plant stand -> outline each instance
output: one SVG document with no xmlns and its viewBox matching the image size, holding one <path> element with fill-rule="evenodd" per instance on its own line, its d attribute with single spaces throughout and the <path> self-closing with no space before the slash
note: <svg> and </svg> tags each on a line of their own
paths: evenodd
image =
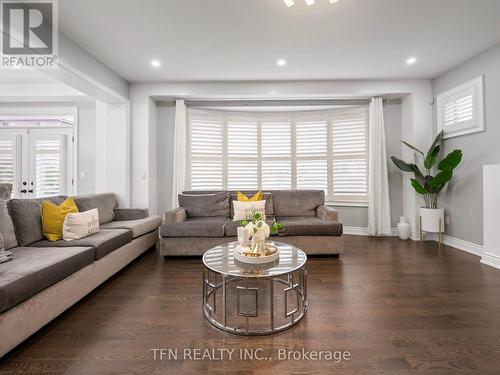
<svg viewBox="0 0 500 375">
<path fill-rule="evenodd" d="M 438 240 L 439 248 L 441 248 L 443 235 L 443 225 L 442 220 L 443 219 L 439 218 L 439 225 Z M 420 241 L 422 246 L 423 246 L 423 242 L 425 237 L 426 237 L 426 231 L 425 233 L 422 229 L 422 218 L 423 217 L 419 216 L 419 225 Z"/>
</svg>

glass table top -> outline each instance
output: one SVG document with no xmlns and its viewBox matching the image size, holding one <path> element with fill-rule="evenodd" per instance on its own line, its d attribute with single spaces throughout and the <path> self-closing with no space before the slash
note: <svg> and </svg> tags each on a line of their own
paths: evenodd
<svg viewBox="0 0 500 375">
<path fill-rule="evenodd" d="M 213 271 L 223 275 L 242 277 L 269 277 L 283 275 L 294 271 L 305 265 L 307 258 L 306 254 L 297 247 L 287 244 L 279 242 L 268 241 L 279 249 L 279 259 L 273 262 L 262 264 L 247 264 L 234 259 L 234 250 L 238 243 L 236 242 L 220 245 L 209 250 L 203 255 L 203 262 L 206 267 Z"/>
</svg>

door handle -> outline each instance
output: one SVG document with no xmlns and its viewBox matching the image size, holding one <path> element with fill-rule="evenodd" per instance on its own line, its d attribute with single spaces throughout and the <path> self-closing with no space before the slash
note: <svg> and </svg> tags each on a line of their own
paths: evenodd
<svg viewBox="0 0 500 375">
<path fill-rule="evenodd" d="M 34 193 L 32 192 L 35 190 L 31 189 L 27 191 L 30 193 Z"/>
<path fill-rule="evenodd" d="M 21 193 L 27 193 L 27 190 L 25 189 L 20 190 Z"/>
</svg>

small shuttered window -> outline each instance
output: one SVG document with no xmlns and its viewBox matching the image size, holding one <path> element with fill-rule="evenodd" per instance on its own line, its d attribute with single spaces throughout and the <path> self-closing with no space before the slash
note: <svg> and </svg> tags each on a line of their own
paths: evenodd
<svg viewBox="0 0 500 375">
<path fill-rule="evenodd" d="M 189 110 L 188 153 L 188 184 L 190 189 L 197 190 L 226 189 L 233 190 L 317 189 L 324 190 L 330 203 L 363 203 L 367 201 L 367 107 L 319 113 L 251 114 L 241 114 L 230 112 Z"/>
<path fill-rule="evenodd" d="M 484 129 L 483 110 L 483 77 L 478 78 L 437 95 L 436 101 L 437 105 L 437 122 L 439 131 L 444 130 L 445 137 L 451 137 L 470 133 Z"/>
</svg>

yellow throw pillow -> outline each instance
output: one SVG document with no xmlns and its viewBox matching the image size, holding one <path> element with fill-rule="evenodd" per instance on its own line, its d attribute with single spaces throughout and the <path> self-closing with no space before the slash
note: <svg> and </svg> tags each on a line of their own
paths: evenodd
<svg viewBox="0 0 500 375">
<path fill-rule="evenodd" d="M 57 241 L 63 239 L 62 234 L 63 224 L 67 214 L 70 213 L 79 213 L 78 209 L 72 197 L 66 199 L 62 204 L 56 205 L 47 201 L 42 202 L 41 212 L 43 231 L 44 236 L 50 241 Z"/>
<path fill-rule="evenodd" d="M 238 191 L 237 194 L 237 200 L 241 202 L 250 202 L 261 201 L 263 200 L 263 196 L 262 191 L 259 191 L 256 193 L 250 198 L 249 198 L 244 194 Z"/>
</svg>

